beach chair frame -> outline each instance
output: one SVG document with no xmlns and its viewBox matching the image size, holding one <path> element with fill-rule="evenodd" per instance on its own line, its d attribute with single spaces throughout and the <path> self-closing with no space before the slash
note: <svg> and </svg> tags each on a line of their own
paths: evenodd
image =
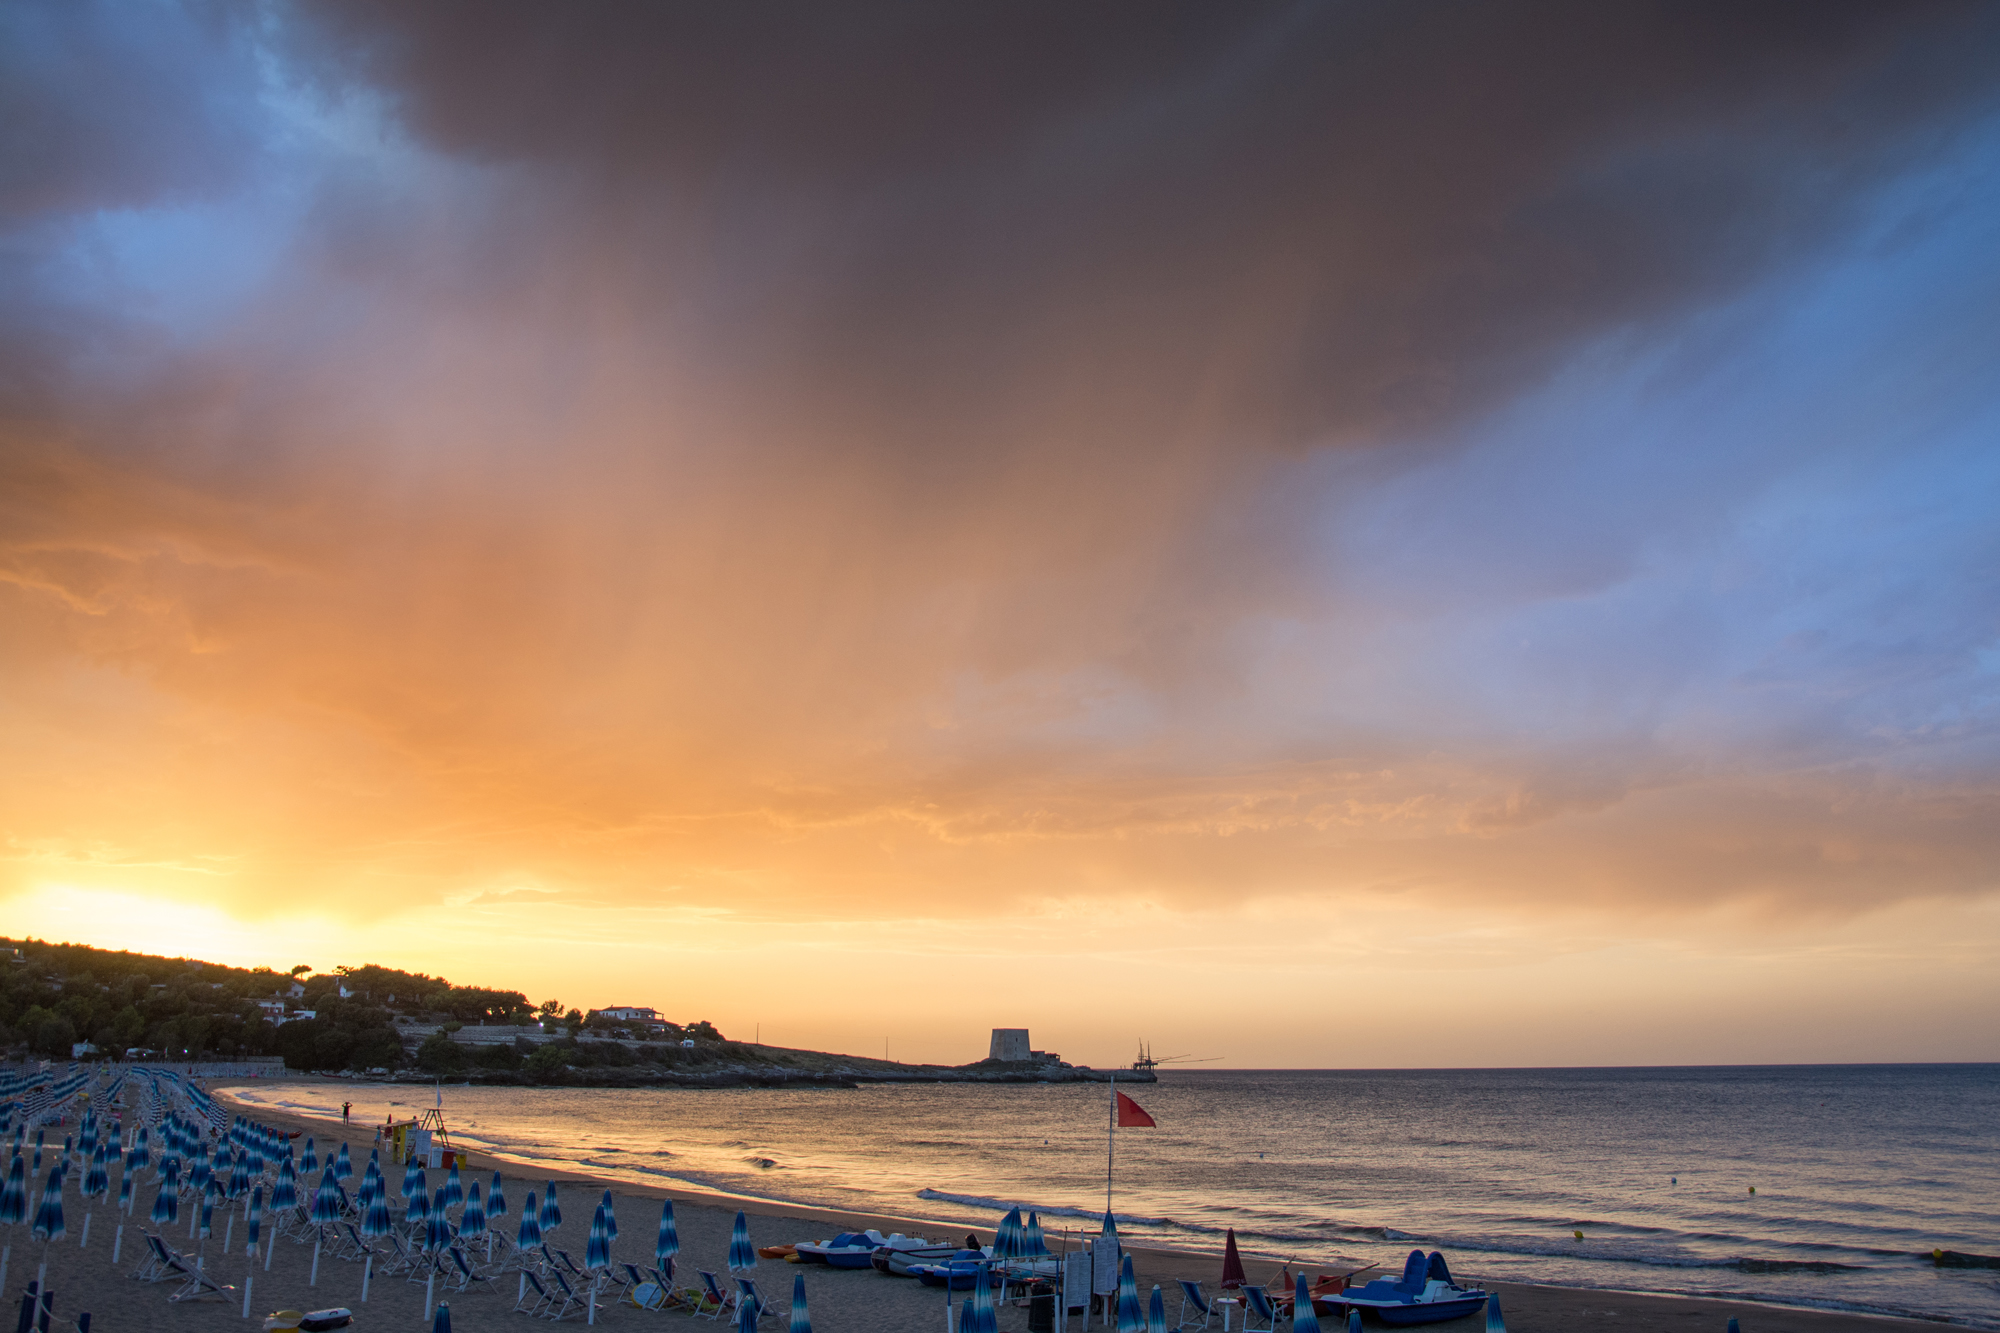
<svg viewBox="0 0 2000 1333">
<path fill-rule="evenodd" d="M 738 1274 L 734 1279 L 737 1285 L 731 1311 L 739 1311 L 747 1303 L 754 1305 L 753 1320 L 759 1324 L 765 1317 L 777 1314 L 771 1303 L 758 1292 L 754 1278 Z"/>
<path fill-rule="evenodd" d="M 1241 1288 L 1245 1303 L 1242 1333 L 1274 1333 L 1278 1315 L 1277 1307 L 1264 1287 L 1248 1285 Z M 1262 1329 L 1255 1326 L 1252 1320 L 1263 1320 Z"/>
<path fill-rule="evenodd" d="M 1214 1314 L 1214 1307 L 1207 1297 L 1199 1281 L 1184 1279 L 1175 1279 L 1182 1293 L 1182 1304 L 1174 1333 L 1189 1329 L 1207 1329 Z M 1191 1308 L 1199 1313 L 1200 1319 L 1198 1324 L 1188 1317 Z"/>
<path fill-rule="evenodd" d="M 713 1321 L 719 1320 L 723 1312 L 730 1307 L 728 1295 L 721 1288 L 715 1274 L 707 1270 L 697 1270 L 702 1286 L 696 1290 L 696 1305 L 691 1313 L 698 1317 L 704 1316 Z M 713 1310 L 707 1308 L 712 1301 Z"/>
<path fill-rule="evenodd" d="M 520 1270 L 522 1279 L 525 1284 L 522 1295 L 518 1299 L 513 1311 L 539 1317 L 545 1307 L 551 1302 L 552 1298 L 535 1272 L 524 1268 Z"/>
</svg>

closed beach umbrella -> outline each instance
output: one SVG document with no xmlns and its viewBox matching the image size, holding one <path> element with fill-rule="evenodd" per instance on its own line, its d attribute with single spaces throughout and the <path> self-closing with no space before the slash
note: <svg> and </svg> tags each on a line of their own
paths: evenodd
<svg viewBox="0 0 2000 1333">
<path fill-rule="evenodd" d="M 546 1182 L 538 1220 L 542 1231 L 545 1234 L 559 1226 L 562 1220 L 562 1216 L 553 1182 Z"/>
<path fill-rule="evenodd" d="M 740 1209 L 735 1213 L 726 1266 L 732 1271 L 753 1269 L 756 1264 L 756 1255 L 750 1241 L 745 1213 Z"/>
<path fill-rule="evenodd" d="M 655 1259 L 663 1279 L 671 1279 L 673 1263 L 679 1249 L 676 1220 L 673 1201 L 669 1199 L 664 1201 L 656 1241 Z"/>
<path fill-rule="evenodd" d="M 1346 1333 L 1363 1333 L 1363 1327 L 1359 1311 L 1350 1307 L 1347 1322 Z"/>
<path fill-rule="evenodd" d="M 247 1232 L 246 1253 L 254 1254 L 260 1240 L 264 1200 L 264 1190 L 261 1184 L 254 1187 L 251 1193 L 247 1217 Z"/>
<path fill-rule="evenodd" d="M 610 1238 L 604 1205 L 600 1204 L 595 1209 L 586 1247 L 585 1269 L 592 1271 L 608 1269 L 610 1262 Z"/>
<path fill-rule="evenodd" d="M 212 1236 L 212 1212 L 215 1192 L 211 1183 L 211 1188 L 203 1193 L 199 1212 L 198 1231 L 200 1238 L 206 1239 Z"/>
<path fill-rule="evenodd" d="M 344 1182 L 352 1177 L 354 1172 L 349 1150 L 349 1145 L 344 1142 L 339 1145 L 338 1152 L 333 1164 L 334 1177 L 337 1181 Z"/>
<path fill-rule="evenodd" d="M 1031 1212 L 1025 1227 L 1026 1257 L 1040 1257 L 1048 1254 L 1044 1233 L 1036 1213 Z"/>
<path fill-rule="evenodd" d="M 1232 1227 L 1226 1230 L 1225 1250 L 1220 1287 L 1225 1290 L 1239 1289 L 1246 1284 L 1246 1276 Z"/>
<path fill-rule="evenodd" d="M 133 1192 L 134 1178 L 131 1172 L 129 1170 L 121 1172 L 121 1177 L 118 1204 L 120 1209 L 129 1212 Z"/>
<path fill-rule="evenodd" d="M 1131 1255 L 1123 1256 L 1118 1284 L 1116 1325 L 1118 1333 L 1145 1333 L 1145 1317 L 1140 1303 Z"/>
<path fill-rule="evenodd" d="M 422 1169 L 416 1157 L 411 1157 L 406 1164 L 406 1168 L 401 1187 L 401 1195 L 407 1200 L 416 1190 L 422 1178 Z"/>
<path fill-rule="evenodd" d="M 96 1117 L 94 1112 L 86 1112 L 79 1126 L 78 1151 L 87 1157 L 94 1152 L 98 1142 Z"/>
<path fill-rule="evenodd" d="M 610 1242 L 615 1243 L 618 1236 L 618 1228 L 615 1216 L 615 1207 L 612 1192 L 607 1188 L 603 1193 L 600 1205 L 604 1216 L 607 1234 Z"/>
<path fill-rule="evenodd" d="M 287 1156 L 281 1159 L 271 1201 L 272 1210 L 281 1214 L 297 1206 L 297 1180 L 292 1159 Z"/>
<path fill-rule="evenodd" d="M 172 1223 L 178 1219 L 179 1165 L 177 1160 L 169 1159 L 163 1163 L 160 1183 L 150 1218 L 157 1224 Z"/>
<path fill-rule="evenodd" d="M 212 1164 L 207 1146 L 204 1142 L 194 1153 L 192 1159 L 192 1167 L 189 1182 L 191 1188 L 198 1192 L 204 1192 L 212 1174 Z"/>
<path fill-rule="evenodd" d="M 1306 1277 L 1301 1272 L 1296 1279 L 1293 1310 L 1294 1314 L 1293 1333 L 1322 1333 L 1312 1302 Z M 1159 1288 L 1155 1287 L 1154 1292 L 1156 1308 L 1159 1301 Z"/>
<path fill-rule="evenodd" d="M 1506 1333 L 1506 1327 L 1498 1294 L 1489 1295 L 1486 1311 L 1486 1325 L 1487 1333 Z"/>
<path fill-rule="evenodd" d="M 405 1223 L 415 1228 L 421 1228 L 427 1225 L 431 1211 L 428 1190 L 423 1182 L 419 1181 L 417 1188 L 406 1200 L 405 1211 Z"/>
<path fill-rule="evenodd" d="M 126 1158 L 125 1169 L 127 1173 L 148 1168 L 151 1164 L 151 1157 L 149 1145 L 149 1127 L 142 1125 L 136 1131 Z"/>
<path fill-rule="evenodd" d="M 1147 1309 L 1146 1329 L 1148 1333 L 1167 1333 L 1164 1299 L 1161 1287 L 1155 1283 L 1152 1288 Z M 1318 1333 L 1317 1324 L 1309 1325 L 1313 1333 Z"/>
<path fill-rule="evenodd" d="M 253 1177 L 253 1173 L 250 1167 L 250 1154 L 247 1147 L 236 1152 L 232 1165 L 230 1188 L 231 1199 L 242 1197 L 250 1189 Z"/>
<path fill-rule="evenodd" d="M 1022 1257 L 1023 1225 L 1019 1206 L 1009 1209 L 996 1228 L 992 1257 L 996 1260 L 1007 1261 Z"/>
<path fill-rule="evenodd" d="M 425 1247 L 435 1253 L 441 1252 L 450 1245 L 453 1237 L 452 1227 L 442 1207 L 433 1207 L 425 1225 Z"/>
<path fill-rule="evenodd" d="M 460 1220 L 460 1235 L 470 1240 L 486 1230 L 487 1220 L 481 1196 L 481 1185 L 475 1180 L 471 1185 Z"/>
<path fill-rule="evenodd" d="M 542 1242 L 542 1235 L 534 1190 L 530 1190 L 525 1199 L 519 1222 L 516 1241 L 517 1249 L 523 1251 L 538 1247 Z"/>
<path fill-rule="evenodd" d="M 360 1229 L 362 1236 L 376 1238 L 390 1235 L 394 1227 L 385 1191 L 378 1191 L 370 1200 L 363 1213 Z"/>
<path fill-rule="evenodd" d="M 320 1167 L 314 1138 L 309 1136 L 306 1140 L 303 1154 L 299 1164 L 299 1171 L 305 1175 L 309 1175 Z"/>
<path fill-rule="evenodd" d="M 102 1197 L 108 1195 L 109 1187 L 109 1179 L 105 1164 L 106 1153 L 103 1144 L 95 1144 L 91 1152 L 90 1162 L 82 1192 L 85 1197 Z"/>
<path fill-rule="evenodd" d="M 789 1325 L 786 1333 L 812 1333 L 803 1273 L 795 1274 Z"/>
<path fill-rule="evenodd" d="M 4 1185 L 0 1187 L 0 1223 L 16 1225 L 26 1220 L 27 1213 L 26 1190 L 26 1163 L 18 1148 L 13 1157 Z"/>
<path fill-rule="evenodd" d="M 446 1180 L 439 1192 L 437 1206 L 441 1210 L 460 1205 L 464 1200 L 460 1171 L 455 1157 L 450 1166 Z"/>
<path fill-rule="evenodd" d="M 34 1237 L 47 1243 L 62 1239 L 66 1234 L 62 1198 L 63 1171 L 60 1165 L 53 1165 L 51 1169 L 34 1216 L 31 1228 Z"/>
<path fill-rule="evenodd" d="M 487 1192 L 486 1203 L 486 1213 L 490 1223 L 496 1223 L 504 1219 L 508 1211 L 508 1204 L 505 1196 L 501 1174 L 496 1171 Z"/>
<path fill-rule="evenodd" d="M 989 1270 L 982 1266 L 979 1270 L 975 1279 L 971 1301 L 971 1333 L 998 1333 L 997 1314 Z"/>
<path fill-rule="evenodd" d="M 364 1209 L 379 1199 L 386 1202 L 386 1183 L 377 1163 L 371 1160 L 363 1177 L 363 1182 L 360 1190 L 363 1200 L 362 1205 Z"/>
<path fill-rule="evenodd" d="M 310 1220 L 320 1226 L 330 1225 L 338 1221 L 341 1214 L 340 1193 L 330 1166 L 323 1171 L 311 1205 Z"/>
<path fill-rule="evenodd" d="M 746 1297 L 739 1300 L 738 1314 L 735 1322 L 737 1333 L 755 1333 L 758 1321 L 759 1305 L 753 1300 Z"/>
</svg>

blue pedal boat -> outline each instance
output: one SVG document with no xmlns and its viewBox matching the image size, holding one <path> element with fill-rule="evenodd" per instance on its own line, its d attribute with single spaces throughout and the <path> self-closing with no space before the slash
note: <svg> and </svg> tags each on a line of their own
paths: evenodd
<svg viewBox="0 0 2000 1333">
<path fill-rule="evenodd" d="M 1409 1253 L 1401 1279 L 1380 1278 L 1366 1284 L 1321 1298 L 1330 1304 L 1373 1314 L 1382 1323 L 1396 1327 L 1441 1322 L 1473 1315 L 1484 1309 L 1489 1295 L 1484 1290 L 1464 1288 L 1456 1284 L 1441 1252 L 1432 1252 L 1427 1256 L 1421 1250 Z"/>
</svg>

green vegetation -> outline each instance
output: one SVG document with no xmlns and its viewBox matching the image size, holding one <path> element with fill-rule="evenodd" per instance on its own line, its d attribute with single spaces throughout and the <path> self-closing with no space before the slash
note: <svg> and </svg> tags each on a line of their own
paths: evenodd
<svg viewBox="0 0 2000 1333">
<path fill-rule="evenodd" d="M 10 1054 L 69 1059 L 74 1042 L 95 1044 L 98 1058 L 115 1058 L 133 1049 L 167 1061 L 281 1056 L 288 1067 L 302 1070 L 393 1069 L 411 1063 L 434 1076 L 460 1075 L 482 1070 L 521 1074 L 539 1081 L 560 1081 L 569 1069 L 644 1064 L 672 1066 L 752 1051 L 725 1041 L 711 1024 L 661 1025 L 634 1034 L 647 1042 L 636 1047 L 601 1038 L 628 1031 L 628 1026 L 548 1000 L 533 1006 L 522 992 L 454 985 L 445 979 L 368 964 L 317 974 L 305 963 L 283 972 L 37 941 L 0 939 L 0 1049 Z M 473 1024 L 528 1026 L 547 1020 L 559 1022 L 569 1036 L 540 1046 L 525 1040 L 461 1045 L 447 1034 Z M 406 1058 L 397 1019 L 440 1028 Z M 678 1043 L 688 1037 L 702 1044 L 698 1051 L 684 1050 Z"/>
</svg>

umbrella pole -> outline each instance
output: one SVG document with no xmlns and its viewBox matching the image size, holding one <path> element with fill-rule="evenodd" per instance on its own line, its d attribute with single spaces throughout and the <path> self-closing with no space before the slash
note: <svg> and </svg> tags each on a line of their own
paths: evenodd
<svg viewBox="0 0 2000 1333">
<path fill-rule="evenodd" d="M 317 1273 L 320 1258 L 321 1242 L 316 1235 L 309 1286 L 316 1287 Z"/>
<path fill-rule="evenodd" d="M 264 1269 L 267 1273 L 270 1269 L 272 1257 L 274 1253 L 276 1236 L 275 1229 L 272 1239 L 264 1244 Z M 274 1219 L 274 1228 L 276 1223 Z"/>
<path fill-rule="evenodd" d="M 432 1318 L 434 1293 L 435 1267 L 431 1270 L 426 1279 L 425 1313 L 424 1317 L 427 1321 Z"/>
<path fill-rule="evenodd" d="M 78 1242 L 79 1251 L 86 1246 L 89 1237 L 90 1225 L 93 1213 L 87 1209 Z"/>
<path fill-rule="evenodd" d="M 369 1284 L 372 1273 L 372 1253 L 366 1257 L 364 1264 L 364 1277 L 361 1292 L 361 1303 L 367 1303 Z"/>
<path fill-rule="evenodd" d="M 225 1253 L 232 1249 L 234 1213 L 233 1209 L 227 1217 L 225 1233 Z M 86 1217 L 86 1235 L 88 1226 L 88 1217 Z"/>
</svg>

